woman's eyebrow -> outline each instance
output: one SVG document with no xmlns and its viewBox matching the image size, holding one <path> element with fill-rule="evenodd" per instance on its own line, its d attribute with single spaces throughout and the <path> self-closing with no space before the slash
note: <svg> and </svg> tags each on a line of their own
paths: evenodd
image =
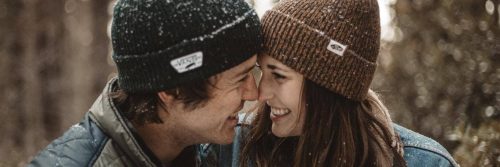
<svg viewBox="0 0 500 167">
<path fill-rule="evenodd" d="M 291 70 L 286 67 L 280 67 L 276 65 L 271 64 L 267 64 L 266 67 L 271 70 L 276 71 L 287 72 L 291 72 Z"/>
<path fill-rule="evenodd" d="M 268 63 L 267 67 L 272 70 L 278 69 L 277 68 L 277 66 L 269 64 Z"/>
</svg>

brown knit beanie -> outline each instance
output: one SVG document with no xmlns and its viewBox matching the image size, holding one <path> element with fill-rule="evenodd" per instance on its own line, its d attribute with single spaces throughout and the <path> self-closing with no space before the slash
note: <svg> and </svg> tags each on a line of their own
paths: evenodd
<svg viewBox="0 0 500 167">
<path fill-rule="evenodd" d="M 380 28 L 378 4 L 376 0 L 286 0 L 278 3 L 270 10 L 265 13 L 262 19 L 264 42 L 264 52 L 300 73 L 306 78 L 330 90 L 353 100 L 361 101 L 365 98 L 374 75 L 380 44 Z"/>
</svg>

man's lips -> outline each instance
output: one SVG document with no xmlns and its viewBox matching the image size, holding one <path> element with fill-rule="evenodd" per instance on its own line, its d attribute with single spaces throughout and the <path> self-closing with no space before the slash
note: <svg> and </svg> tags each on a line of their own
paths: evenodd
<svg viewBox="0 0 500 167">
<path fill-rule="evenodd" d="M 244 106 L 243 104 L 245 103 L 240 104 L 240 105 L 236 111 L 228 117 L 228 120 L 238 120 L 238 116 L 239 110 L 240 112 L 243 108 Z"/>
</svg>

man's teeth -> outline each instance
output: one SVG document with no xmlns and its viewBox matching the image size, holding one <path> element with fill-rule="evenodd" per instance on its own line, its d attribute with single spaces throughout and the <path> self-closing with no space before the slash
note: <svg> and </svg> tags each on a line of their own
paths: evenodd
<svg viewBox="0 0 500 167">
<path fill-rule="evenodd" d="M 290 111 L 290 110 L 283 108 L 279 108 L 271 107 L 271 112 L 273 115 L 280 116 L 285 115 L 291 112 Z"/>
</svg>

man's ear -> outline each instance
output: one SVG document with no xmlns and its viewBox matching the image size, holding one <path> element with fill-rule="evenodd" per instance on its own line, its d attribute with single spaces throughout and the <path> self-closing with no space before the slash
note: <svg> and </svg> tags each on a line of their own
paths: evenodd
<svg viewBox="0 0 500 167">
<path fill-rule="evenodd" d="M 162 103 L 166 104 L 168 106 L 172 106 L 174 102 L 175 98 L 174 95 L 168 93 L 164 91 L 162 91 L 157 93 L 159 98 L 161 99 Z"/>
</svg>

